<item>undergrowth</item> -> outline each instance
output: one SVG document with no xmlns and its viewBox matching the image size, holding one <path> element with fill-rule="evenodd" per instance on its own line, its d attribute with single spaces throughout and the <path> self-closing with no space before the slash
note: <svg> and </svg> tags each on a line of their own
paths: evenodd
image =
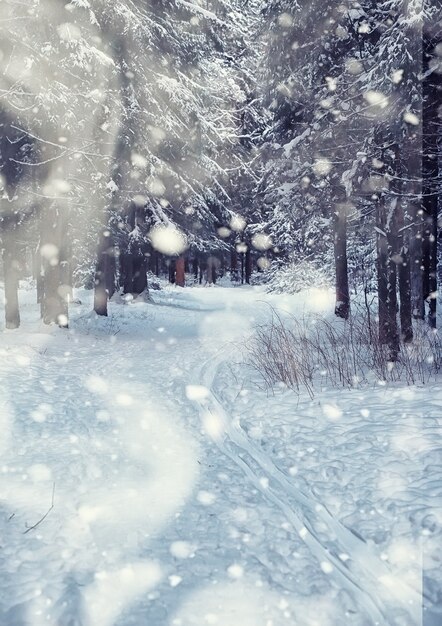
<svg viewBox="0 0 442 626">
<path fill-rule="evenodd" d="M 442 343 L 437 332 L 427 326 L 424 322 L 416 321 L 414 325 L 414 340 L 410 343 L 402 343 L 398 359 L 394 362 L 389 360 L 389 347 L 380 342 L 377 328 L 372 314 L 361 308 L 355 311 L 347 321 L 327 318 L 314 314 L 299 319 L 293 316 L 283 318 L 273 309 L 271 322 L 256 327 L 256 331 L 248 346 L 249 361 L 262 377 L 270 389 L 280 382 L 298 392 L 304 387 L 312 398 L 316 390 L 325 386 L 349 388 L 372 382 L 401 382 L 408 385 L 425 384 L 434 379 L 442 367 Z"/>
</svg>

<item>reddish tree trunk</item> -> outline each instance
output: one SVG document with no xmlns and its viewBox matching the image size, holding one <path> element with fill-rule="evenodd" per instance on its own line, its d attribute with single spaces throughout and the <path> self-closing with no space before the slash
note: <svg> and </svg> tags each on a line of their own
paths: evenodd
<svg viewBox="0 0 442 626">
<path fill-rule="evenodd" d="M 184 257 L 180 257 L 176 260 L 175 275 L 175 282 L 177 286 L 184 287 L 185 285 L 185 261 Z"/>
</svg>

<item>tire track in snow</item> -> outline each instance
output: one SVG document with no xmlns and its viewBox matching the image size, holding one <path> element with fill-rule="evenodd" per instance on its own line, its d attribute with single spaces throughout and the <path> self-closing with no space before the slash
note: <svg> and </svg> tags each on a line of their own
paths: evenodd
<svg viewBox="0 0 442 626">
<path fill-rule="evenodd" d="M 421 620 L 422 595 L 405 582 L 397 579 L 386 563 L 376 556 L 365 542 L 330 514 L 327 508 L 312 495 L 305 493 L 290 482 L 284 473 L 279 470 L 267 454 L 253 445 L 239 424 L 230 418 L 214 390 L 216 375 L 225 359 L 215 355 L 201 367 L 200 383 L 207 391 L 207 396 L 194 399 L 198 405 L 203 425 L 212 437 L 219 449 L 235 463 L 259 492 L 280 509 L 320 563 L 322 568 L 333 577 L 336 583 L 349 591 L 376 626 L 392 624 L 390 609 L 397 611 L 399 607 L 407 612 L 410 626 L 417 626 Z M 326 525 L 332 536 L 329 546 L 325 546 L 314 530 L 318 521 Z M 260 473 L 255 472 L 257 466 Z"/>
</svg>

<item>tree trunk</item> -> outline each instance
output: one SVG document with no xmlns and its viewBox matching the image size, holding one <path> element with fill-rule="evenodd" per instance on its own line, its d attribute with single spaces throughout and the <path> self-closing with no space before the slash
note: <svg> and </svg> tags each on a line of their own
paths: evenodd
<svg viewBox="0 0 442 626">
<path fill-rule="evenodd" d="M 422 244 L 423 252 L 423 296 L 429 307 L 428 321 L 431 327 L 436 328 L 437 286 L 437 224 L 439 175 L 439 165 L 440 119 L 438 113 L 441 98 L 442 76 L 438 71 L 431 71 L 433 62 L 440 63 L 435 52 L 436 45 L 442 42 L 440 34 L 436 39 L 424 32 L 423 45 L 423 71 L 422 98 L 423 102 L 422 111 L 422 202 L 424 227 Z"/>
<path fill-rule="evenodd" d="M 136 294 L 140 294 L 147 290 L 147 260 L 145 256 L 140 256 L 138 255 L 133 258 L 133 277 L 132 292 Z"/>
<path fill-rule="evenodd" d="M 395 213 L 397 198 L 390 200 L 389 213 L 387 217 L 386 205 L 387 197 L 383 193 L 377 204 L 376 224 L 377 228 L 377 261 L 378 283 L 379 317 L 379 339 L 380 343 L 388 345 L 390 351 L 389 360 L 396 361 L 399 351 L 399 339 L 397 323 L 396 265 L 392 257 L 392 251 L 396 248 L 395 235 Z"/>
<path fill-rule="evenodd" d="M 203 280 L 204 274 L 207 268 L 207 261 L 205 257 L 206 256 L 200 255 L 199 258 L 199 284 L 202 284 Z"/>
<path fill-rule="evenodd" d="M 234 245 L 231 249 L 230 264 L 231 281 L 233 282 L 237 282 L 238 280 L 238 254 Z"/>
<path fill-rule="evenodd" d="M 348 319 L 350 311 L 350 300 L 348 278 L 347 247 L 347 210 L 345 202 L 336 206 L 336 210 L 334 216 L 334 251 L 335 265 L 336 287 L 336 292 L 335 315 L 344 319 Z"/>
<path fill-rule="evenodd" d="M 406 182 L 404 156 L 404 135 L 400 147 L 399 141 L 394 147 L 394 161 L 392 168 L 395 174 L 392 180 L 392 187 L 397 197 L 393 199 L 390 229 L 389 235 L 391 240 L 392 253 L 392 260 L 396 263 L 399 292 L 401 337 L 403 342 L 407 343 L 411 342 L 413 338 L 412 315 L 412 305 L 410 263 L 409 241 L 410 235 L 410 227 L 412 223 L 412 217 L 409 212 L 408 205 L 403 198 Z"/>
<path fill-rule="evenodd" d="M 168 279 L 171 284 L 175 284 L 175 260 L 173 259 L 169 259 L 168 262 Z"/>
<path fill-rule="evenodd" d="M 105 266 L 105 284 L 108 296 L 108 299 L 111 299 L 115 292 L 116 288 L 116 270 L 115 247 L 111 245 L 109 248 Z"/>
<path fill-rule="evenodd" d="M 12 236 L 8 233 L 4 238 L 3 260 L 4 276 L 5 302 L 5 325 L 7 329 L 14 329 L 20 327 L 20 320 L 18 294 L 18 286 L 19 266 L 16 258 L 16 247 L 10 237 Z"/>
<path fill-rule="evenodd" d="M 209 257 L 207 261 L 207 282 L 210 284 L 214 284 L 216 281 L 216 272 L 214 259 L 213 257 Z"/>
<path fill-rule="evenodd" d="M 415 202 L 413 207 L 414 213 L 413 226 L 411 230 L 410 243 L 410 266 L 411 286 L 412 310 L 414 319 L 424 319 L 425 315 L 423 289 L 423 263 L 422 240 L 423 227 L 422 210 Z"/>
<path fill-rule="evenodd" d="M 121 285 L 123 290 L 123 294 L 127 294 L 132 293 L 133 273 L 133 263 L 132 254 L 124 253 L 120 255 L 120 277 Z"/>
<path fill-rule="evenodd" d="M 246 284 L 250 284 L 251 277 L 252 273 L 252 259 L 250 247 L 247 247 L 247 249 L 245 253 L 245 280 Z"/>
<path fill-rule="evenodd" d="M 109 274 L 111 270 L 109 252 L 112 247 L 109 232 L 106 228 L 101 234 L 98 246 L 98 251 L 95 275 L 94 302 L 94 310 L 98 315 L 107 316 L 108 312 L 107 307 L 108 298 L 110 297 L 109 290 L 109 285 L 110 281 Z"/>
<path fill-rule="evenodd" d="M 398 203 L 397 210 L 397 215 L 398 231 L 397 240 L 398 252 L 397 257 L 400 312 L 401 338 L 406 343 L 411 342 L 413 338 L 412 317 L 411 282 L 410 269 L 409 238 L 410 236 L 409 231 L 410 219 L 408 215 L 404 210 L 404 206 L 403 201 Z"/>
<path fill-rule="evenodd" d="M 185 286 L 185 261 L 184 257 L 179 257 L 176 261 L 176 285 L 183 287 Z"/>
<path fill-rule="evenodd" d="M 223 251 L 221 254 L 221 258 L 219 268 L 219 273 L 220 277 L 223 277 L 225 273 L 226 266 L 225 255 Z"/>
<path fill-rule="evenodd" d="M 198 256 L 196 255 L 193 260 L 192 263 L 192 267 L 194 278 L 194 279 L 195 284 L 198 280 L 198 271 L 199 267 L 198 260 Z"/>
<path fill-rule="evenodd" d="M 43 284 L 42 261 L 40 249 L 40 241 L 33 253 L 33 277 L 36 281 L 36 287 L 37 303 L 41 304 L 43 292 Z"/>
<path fill-rule="evenodd" d="M 68 286 L 62 282 L 65 275 L 65 266 L 68 262 L 68 258 L 66 242 L 68 218 L 66 206 L 62 206 L 60 210 L 54 204 L 42 211 L 41 222 L 41 251 L 44 275 L 42 301 L 42 316 L 45 324 L 55 323 L 62 327 L 68 327 Z"/>
</svg>

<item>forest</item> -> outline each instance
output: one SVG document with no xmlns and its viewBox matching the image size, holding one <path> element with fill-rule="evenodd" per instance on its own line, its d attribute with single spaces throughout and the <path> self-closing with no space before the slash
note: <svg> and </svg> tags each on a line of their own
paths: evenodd
<svg viewBox="0 0 442 626">
<path fill-rule="evenodd" d="M 6 626 L 185 626 L 211 624 L 327 626 L 435 626 L 442 621 L 440 449 L 442 344 L 439 337 L 442 266 L 442 1 L 436 0 L 0 0 L 0 305 L 5 315 L 0 327 L 0 431 L 0 528 L 9 546 L 0 561 L 0 622 Z"/>
<path fill-rule="evenodd" d="M 6 295 L 6 327 L 15 329 L 20 322 L 17 294 L 18 278 L 33 275 L 44 322 L 68 325 L 68 304 L 74 285 L 95 288 L 95 312 L 106 316 L 107 302 L 115 293 L 140 294 L 148 289 L 147 273 L 166 274 L 178 285 L 184 285 L 185 273 L 212 284 L 217 272 L 230 273 L 231 280 L 249 283 L 254 270 L 271 282 L 282 268 L 304 263 L 336 281 L 336 315 L 348 318 L 352 289 L 379 294 L 379 331 L 394 357 L 401 341 L 412 340 L 412 319 L 425 319 L 436 327 L 441 64 L 442 53 L 437 4 L 417 1 L 328 3 L 311 1 L 306 7 L 288 2 L 233 1 L 204 5 L 178 1 L 111 6 L 107 3 L 43 3 L 26 9 L 27 21 L 15 3 L 5 3 L 1 145 L 3 269 Z M 60 24 L 39 39 L 33 23 L 60 14 Z"/>
</svg>

